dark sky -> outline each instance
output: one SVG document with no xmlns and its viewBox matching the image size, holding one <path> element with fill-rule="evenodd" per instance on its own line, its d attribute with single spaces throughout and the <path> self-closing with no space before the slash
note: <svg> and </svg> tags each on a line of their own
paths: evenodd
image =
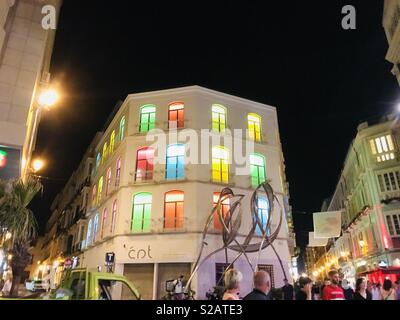
<svg viewBox="0 0 400 320">
<path fill-rule="evenodd" d="M 399 87 L 391 72 L 391 65 L 384 59 L 387 48 L 382 22 L 383 0 L 357 1 L 265 1 L 263 6 L 253 3 L 243 2 L 235 5 L 227 1 L 210 4 L 188 2 L 181 4 L 150 2 L 138 5 L 139 1 L 84 1 L 64 0 L 60 18 L 51 69 L 52 77 L 63 87 L 64 99 L 57 109 L 45 114 L 39 129 L 37 153 L 50 161 L 44 175 L 61 180 L 47 180 L 43 197 L 35 200 L 32 206 L 37 214 L 42 230 L 49 216 L 50 203 L 76 167 L 96 131 L 102 128 L 118 99 L 123 100 L 127 94 L 190 85 L 198 85 L 276 106 L 278 111 L 281 137 L 284 151 L 298 241 L 303 246 L 306 242 L 306 231 L 312 228 L 311 213 L 320 209 L 323 200 L 333 192 L 350 142 L 355 134 L 357 125 L 363 120 L 386 113 L 392 109 L 399 97 Z M 355 5 L 357 12 L 357 30 L 346 31 L 341 28 L 341 8 L 347 4 Z"/>
</svg>

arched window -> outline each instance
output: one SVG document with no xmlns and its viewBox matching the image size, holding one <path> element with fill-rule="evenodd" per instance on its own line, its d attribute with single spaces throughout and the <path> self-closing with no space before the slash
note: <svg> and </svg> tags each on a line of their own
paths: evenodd
<svg viewBox="0 0 400 320">
<path fill-rule="evenodd" d="M 107 217 L 107 210 L 108 209 L 104 208 L 102 216 L 101 233 L 101 239 L 105 238 L 104 237 L 104 233 Z"/>
<path fill-rule="evenodd" d="M 169 145 L 167 149 L 166 166 L 166 179 L 169 180 L 179 179 L 183 179 L 185 175 L 184 170 L 185 148 L 184 144 L 176 144 L 172 145 Z"/>
<path fill-rule="evenodd" d="M 221 210 L 224 218 L 226 217 L 230 208 L 230 202 L 229 198 L 227 198 L 222 201 L 222 206 Z M 214 213 L 214 229 L 217 231 L 221 231 L 222 229 L 222 225 L 220 221 L 216 210 Z M 215 192 L 213 195 L 213 206 L 214 208 L 217 204 L 220 196 L 220 192 Z"/>
<path fill-rule="evenodd" d="M 116 168 L 116 173 L 115 186 L 118 187 L 120 182 L 121 168 L 121 159 L 120 157 L 117 161 Z"/>
<path fill-rule="evenodd" d="M 98 153 L 96 159 L 96 170 L 97 170 L 99 166 L 101 161 L 101 157 L 100 153 Z"/>
<path fill-rule="evenodd" d="M 107 175 L 106 188 L 106 196 L 108 196 L 110 189 L 112 174 L 111 169 L 110 167 L 107 171 Z"/>
<path fill-rule="evenodd" d="M 229 181 L 229 153 L 227 149 L 223 147 L 217 146 L 212 149 L 212 180 L 213 182 L 222 183 L 228 183 Z"/>
<path fill-rule="evenodd" d="M 131 226 L 131 232 L 146 232 L 150 231 L 151 215 L 152 197 L 152 193 L 139 193 L 134 196 L 133 201 L 133 206 Z"/>
<path fill-rule="evenodd" d="M 269 203 L 267 198 L 263 196 L 259 196 L 258 199 L 258 216 L 261 222 L 262 226 L 264 230 L 267 228 L 268 214 L 269 207 Z M 256 235 L 262 236 L 262 232 L 259 226 L 257 224 L 256 231 Z M 270 233 L 268 229 L 267 231 L 267 235 L 271 234 Z"/>
<path fill-rule="evenodd" d="M 110 229 L 112 235 L 113 234 L 115 230 L 116 217 L 117 207 L 117 201 L 116 199 L 113 203 L 112 209 L 112 213 L 111 230 Z"/>
<path fill-rule="evenodd" d="M 92 239 L 92 219 L 90 219 L 88 225 L 86 239 L 86 246 L 87 246 L 91 245 Z"/>
<path fill-rule="evenodd" d="M 154 129 L 155 125 L 156 111 L 156 107 L 153 105 L 146 105 L 140 108 L 140 122 L 139 131 L 140 133 L 144 133 Z"/>
<path fill-rule="evenodd" d="M 96 239 L 98 230 L 99 217 L 99 214 L 97 213 L 94 218 L 93 231 L 93 240 L 95 243 Z"/>
<path fill-rule="evenodd" d="M 169 112 L 168 121 L 169 119 L 168 128 L 170 129 L 183 128 L 184 126 L 184 103 L 180 102 L 174 102 L 169 105 Z"/>
<path fill-rule="evenodd" d="M 114 151 L 115 139 L 115 130 L 113 130 L 110 138 L 109 152 L 111 155 Z"/>
<path fill-rule="evenodd" d="M 100 177 L 98 184 L 97 200 L 97 204 L 99 204 L 101 200 L 102 196 L 103 181 L 103 177 L 104 176 Z"/>
<path fill-rule="evenodd" d="M 152 180 L 153 178 L 153 167 L 154 153 L 154 149 L 149 147 L 146 147 L 142 148 L 137 151 L 136 170 L 136 181 L 141 181 Z"/>
<path fill-rule="evenodd" d="M 96 194 L 97 189 L 96 185 L 94 185 L 92 191 L 92 206 L 95 206 L 96 204 L 96 200 L 97 192 Z"/>
<path fill-rule="evenodd" d="M 103 147 L 103 151 L 102 162 L 103 163 L 105 162 L 108 154 L 108 149 L 107 142 L 105 142 Z"/>
<path fill-rule="evenodd" d="M 227 112 L 225 107 L 224 106 L 216 104 L 212 106 L 212 129 L 218 132 L 224 132 L 226 128 L 226 124 Z"/>
<path fill-rule="evenodd" d="M 265 159 L 263 155 L 257 154 L 251 154 L 250 157 L 250 168 L 251 180 L 251 184 L 253 188 L 257 188 L 260 184 L 266 181 Z"/>
<path fill-rule="evenodd" d="M 259 115 L 252 113 L 250 114 L 248 114 L 248 124 L 249 138 L 254 141 L 256 142 L 260 142 L 261 140 L 261 118 Z"/>
<path fill-rule="evenodd" d="M 119 140 L 122 141 L 124 137 L 125 127 L 125 117 L 124 115 L 120 121 L 119 134 Z"/>
<path fill-rule="evenodd" d="M 165 194 L 165 200 L 164 221 L 164 229 L 182 229 L 184 220 L 184 192 L 174 190 L 176 191 L 170 191 Z"/>
</svg>

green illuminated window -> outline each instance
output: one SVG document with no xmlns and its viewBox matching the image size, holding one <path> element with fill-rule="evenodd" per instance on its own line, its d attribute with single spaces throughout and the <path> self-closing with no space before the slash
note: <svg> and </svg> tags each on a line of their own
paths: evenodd
<svg viewBox="0 0 400 320">
<path fill-rule="evenodd" d="M 265 159 L 264 156 L 257 154 L 251 154 L 250 157 L 250 168 L 251 180 L 251 184 L 253 188 L 257 188 L 260 184 L 266 181 Z"/>
<path fill-rule="evenodd" d="M 248 124 L 249 138 L 254 141 L 256 142 L 260 142 L 261 140 L 261 118 L 259 115 L 252 113 L 250 114 L 248 114 Z"/>
<path fill-rule="evenodd" d="M 218 146 L 212 149 L 212 180 L 213 182 L 222 183 L 228 183 L 229 181 L 229 152 L 226 148 Z"/>
<path fill-rule="evenodd" d="M 227 114 L 226 108 L 221 105 L 213 105 L 212 108 L 212 129 L 218 132 L 224 132 L 226 128 L 226 112 Z"/>
<path fill-rule="evenodd" d="M 123 117 L 122 118 L 120 122 L 119 140 L 122 141 L 124 137 L 125 125 L 125 116 Z"/>
<path fill-rule="evenodd" d="M 152 198 L 152 193 L 139 193 L 134 196 L 133 201 L 133 207 L 131 227 L 131 232 L 146 232 L 150 231 L 151 214 Z"/>
<path fill-rule="evenodd" d="M 140 133 L 144 133 L 154 129 L 155 126 L 156 108 L 154 105 L 146 105 L 140 108 L 140 126 L 139 131 Z"/>
</svg>

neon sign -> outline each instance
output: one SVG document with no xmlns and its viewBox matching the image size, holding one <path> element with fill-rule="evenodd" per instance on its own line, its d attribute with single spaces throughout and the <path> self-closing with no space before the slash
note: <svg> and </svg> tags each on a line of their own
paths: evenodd
<svg viewBox="0 0 400 320">
<path fill-rule="evenodd" d="M 7 152 L 6 152 L 2 150 L 0 150 L 0 168 L 4 168 L 6 166 L 7 162 Z"/>
</svg>

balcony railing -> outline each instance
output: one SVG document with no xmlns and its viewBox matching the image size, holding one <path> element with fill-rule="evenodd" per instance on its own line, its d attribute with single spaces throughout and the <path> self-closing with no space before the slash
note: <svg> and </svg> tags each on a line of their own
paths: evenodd
<svg viewBox="0 0 400 320">
<path fill-rule="evenodd" d="M 136 171 L 135 174 L 135 181 L 133 182 L 138 183 L 149 182 L 153 181 L 154 174 L 154 170 L 150 170 L 152 171 Z"/>
<path fill-rule="evenodd" d="M 160 219 L 160 223 L 161 222 L 163 227 L 162 231 L 165 232 L 185 232 L 188 224 L 188 219 L 185 217 L 179 218 L 173 217 L 175 218 L 165 218 L 165 217 Z"/>
</svg>

